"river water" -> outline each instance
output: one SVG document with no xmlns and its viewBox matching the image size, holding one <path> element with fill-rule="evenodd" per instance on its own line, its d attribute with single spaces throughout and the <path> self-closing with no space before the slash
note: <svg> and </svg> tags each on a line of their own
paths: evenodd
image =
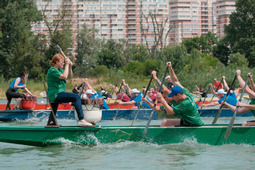
<svg viewBox="0 0 255 170">
<path fill-rule="evenodd" d="M 204 144 L 198 144 L 193 138 L 182 143 L 165 145 L 160 145 L 137 142 L 129 142 L 110 144 L 99 144 L 95 146 L 76 145 L 68 143 L 68 141 L 63 141 L 63 145 L 59 146 L 41 147 L 37 147 L 13 144 L 0 143 L 0 165 L 1 169 L 105 169 L 163 169 L 216 169 L 254 169 L 255 163 L 255 146 L 247 145 L 227 145 L 215 146 Z M 47 120 L 40 121 L 35 119 L 26 121 L 6 122 L 0 122 L 0 126 L 4 126 L 8 125 L 15 126 L 19 125 L 32 126 L 42 126 L 46 125 Z M 111 121 L 102 121 L 97 124 L 99 125 L 130 125 L 132 121 L 126 120 L 113 120 Z M 77 123 L 73 120 L 58 120 L 59 124 L 64 125 L 74 125 Z M 235 123 L 240 123 L 246 120 L 254 119 L 252 117 L 237 117 Z M 231 118 L 219 118 L 218 123 L 229 123 Z M 135 124 L 139 125 L 148 123 L 146 120 L 137 120 Z M 214 118 L 202 118 L 205 123 L 211 123 Z M 162 120 L 152 120 L 151 124 L 156 125 L 160 124 Z"/>
</svg>

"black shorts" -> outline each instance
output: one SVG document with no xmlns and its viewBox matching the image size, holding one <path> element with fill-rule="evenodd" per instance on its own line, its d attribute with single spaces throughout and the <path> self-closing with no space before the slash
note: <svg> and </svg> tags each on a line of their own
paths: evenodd
<svg viewBox="0 0 255 170">
<path fill-rule="evenodd" d="M 9 88 L 6 93 L 6 96 L 9 101 L 11 98 L 23 98 L 24 96 L 24 95 L 17 92 L 16 91 L 14 88 Z"/>
</svg>

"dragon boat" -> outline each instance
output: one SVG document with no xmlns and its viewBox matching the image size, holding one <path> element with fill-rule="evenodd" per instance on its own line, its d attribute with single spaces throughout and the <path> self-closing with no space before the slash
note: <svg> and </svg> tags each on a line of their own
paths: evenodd
<svg viewBox="0 0 255 170">
<path fill-rule="evenodd" d="M 255 132 L 255 127 L 243 127 L 239 125 L 234 125 L 228 139 L 223 139 L 225 133 L 227 129 L 227 125 L 217 125 L 206 125 L 199 127 L 169 127 L 149 126 L 146 136 L 143 136 L 144 126 L 100 126 L 88 127 L 66 126 L 54 127 L 32 126 L 0 126 L 0 142 L 3 142 L 36 146 L 41 146 L 60 145 L 68 143 L 74 144 L 93 145 L 97 145 L 101 143 L 118 143 L 127 141 L 140 142 L 152 143 L 161 145 L 166 144 L 182 143 L 189 139 L 201 144 L 219 145 L 226 144 L 242 144 L 255 145 L 255 140 L 254 136 Z"/>
</svg>

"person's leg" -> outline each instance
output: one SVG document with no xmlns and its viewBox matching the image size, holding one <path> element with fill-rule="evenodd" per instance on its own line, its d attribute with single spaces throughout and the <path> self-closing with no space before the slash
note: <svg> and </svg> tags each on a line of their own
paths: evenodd
<svg viewBox="0 0 255 170">
<path fill-rule="evenodd" d="M 242 126 L 255 126 L 255 121 L 254 120 L 252 121 L 246 121 L 242 123 Z"/>
<path fill-rule="evenodd" d="M 181 120 L 179 119 L 164 119 L 161 124 L 160 126 L 162 127 L 171 126 L 180 126 L 181 122 Z"/>
<path fill-rule="evenodd" d="M 66 92 L 61 92 L 61 94 L 60 92 L 54 102 L 58 102 L 59 103 L 64 102 L 62 103 L 67 102 L 73 102 L 77 113 L 78 115 L 79 120 L 83 120 L 84 118 L 83 112 L 82 109 L 80 96 L 78 94 Z"/>
<path fill-rule="evenodd" d="M 21 99 L 25 96 L 24 95 L 16 92 L 15 91 L 14 89 L 9 88 L 7 91 L 6 95 L 8 95 L 7 99 L 8 97 L 10 100 L 11 101 L 11 98 L 21 98 Z M 20 105 L 20 103 L 17 104 L 16 102 L 15 106 L 15 107 Z M 18 100 L 17 102 L 21 102 L 21 100 Z"/>
<path fill-rule="evenodd" d="M 12 99 L 12 98 L 9 94 L 7 90 L 6 94 L 7 100 L 6 110 L 11 110 L 10 104 Z"/>
</svg>

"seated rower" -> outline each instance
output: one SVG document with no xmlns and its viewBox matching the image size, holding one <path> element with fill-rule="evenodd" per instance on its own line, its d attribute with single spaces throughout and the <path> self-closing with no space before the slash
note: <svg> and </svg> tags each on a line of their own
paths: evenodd
<svg viewBox="0 0 255 170">
<path fill-rule="evenodd" d="M 249 104 L 245 104 L 240 102 L 238 102 L 235 107 L 227 102 L 223 103 L 226 106 L 231 110 L 234 112 L 236 110 L 236 106 L 239 106 L 238 110 L 237 108 L 237 113 L 239 114 L 243 114 L 251 111 L 254 115 L 255 117 L 255 85 L 252 79 L 252 75 L 253 74 L 249 73 L 246 75 L 249 77 L 250 87 L 252 88 L 249 88 L 247 84 L 245 91 L 249 96 L 251 98 L 251 102 Z M 236 71 L 237 78 L 242 89 L 243 89 L 245 85 L 245 81 L 242 79 L 241 75 L 241 71 L 239 70 Z M 246 121 L 242 123 L 242 126 L 255 126 L 255 122 L 254 120 L 252 121 Z"/>
<path fill-rule="evenodd" d="M 6 92 L 7 101 L 8 101 L 6 106 L 6 110 L 7 110 L 11 109 L 10 105 L 12 98 L 17 98 L 17 100 L 14 108 L 12 109 L 14 110 L 18 110 L 22 109 L 21 106 L 21 102 L 22 98 L 26 98 L 26 95 L 17 92 L 18 89 L 24 89 L 29 95 L 34 96 L 26 87 L 26 79 L 27 77 L 25 72 L 23 72 L 19 75 L 21 76 L 14 79 L 9 87 Z"/>
<path fill-rule="evenodd" d="M 223 85 L 220 80 L 219 82 L 216 77 L 215 79 L 214 77 L 214 81 L 213 88 L 215 88 L 217 92 L 219 89 L 223 89 Z"/>
<path fill-rule="evenodd" d="M 174 87 L 173 87 L 171 92 L 167 96 L 168 98 L 172 98 L 172 102 L 171 100 L 167 100 L 163 97 L 161 93 L 157 92 L 157 98 L 161 100 L 162 104 L 162 107 L 156 106 L 155 110 L 158 112 L 162 111 L 166 112 L 170 115 L 174 115 L 179 119 L 164 119 L 161 124 L 161 126 L 202 126 L 203 124 L 197 109 L 196 106 L 193 95 L 185 88 L 182 86 L 178 80 L 177 76 L 176 76 L 172 67 L 171 62 L 167 62 L 166 64 L 169 69 L 170 76 L 171 76 Z M 142 99 L 149 105 L 153 108 L 153 105 L 145 99 Z M 160 80 L 156 79 L 156 81 L 160 84 L 161 84 Z"/>
<path fill-rule="evenodd" d="M 94 90 L 94 89 L 90 84 L 87 78 L 84 79 L 86 92 L 85 92 L 88 98 L 90 99 L 103 98 L 103 96 L 98 92 Z M 109 109 L 109 107 L 104 99 L 103 100 L 103 109 Z"/>
<path fill-rule="evenodd" d="M 125 102 L 122 101 L 118 102 L 118 101 L 116 102 L 117 104 L 128 105 L 134 104 L 136 107 L 139 106 L 143 96 L 142 92 L 138 91 L 136 88 L 131 90 L 128 85 L 128 84 L 125 83 L 125 80 L 124 83 L 123 83 L 131 95 L 131 99 L 129 101 Z M 150 108 L 150 106 L 144 102 L 143 101 L 141 108 Z"/>
<path fill-rule="evenodd" d="M 122 92 L 119 93 L 119 88 L 117 86 L 113 86 L 114 92 L 116 93 L 117 99 L 124 101 L 122 102 L 126 102 L 130 101 L 130 97 L 126 94 Z M 126 90 L 124 89 L 126 88 L 122 87 L 123 90 Z"/>
<path fill-rule="evenodd" d="M 169 74 L 165 79 L 168 81 L 167 86 L 167 88 L 171 90 L 174 86 L 172 82 L 171 76 Z"/>
<path fill-rule="evenodd" d="M 64 58 L 60 53 L 56 53 L 58 54 L 55 54 L 50 62 L 51 66 L 48 71 L 47 74 L 48 94 L 48 95 L 50 102 L 63 103 L 69 102 L 73 102 L 76 111 L 79 119 L 78 124 L 80 126 L 92 126 L 92 124 L 88 122 L 84 119 L 84 116 L 81 104 L 81 99 L 79 95 L 74 93 L 65 92 L 66 86 L 66 79 L 73 76 L 72 69 L 72 63 L 69 58 Z M 65 67 L 63 71 L 63 69 L 65 63 Z"/>
<path fill-rule="evenodd" d="M 74 93 L 79 94 L 80 89 L 82 88 L 82 84 L 75 86 L 72 91 Z"/>
<path fill-rule="evenodd" d="M 207 93 L 206 92 L 203 88 L 199 88 L 196 84 L 197 91 L 193 92 L 195 94 L 199 94 L 200 96 L 200 102 L 202 97 L 203 98 L 207 97 Z"/>
<path fill-rule="evenodd" d="M 216 96 L 217 96 L 219 100 L 217 101 L 219 102 L 213 102 L 208 104 L 204 104 L 200 105 L 203 107 L 214 106 L 220 105 L 225 98 L 227 93 L 223 89 L 219 89 L 217 92 L 217 94 L 214 90 L 212 86 L 212 84 L 209 84 L 211 88 L 212 93 Z M 232 105 L 232 106 L 236 106 L 237 100 L 235 93 L 233 90 L 230 90 L 230 92 L 226 100 L 226 102 Z M 225 80 L 225 76 L 221 77 L 223 78 L 224 85 L 227 91 L 229 90 L 229 86 L 227 84 Z"/>
<path fill-rule="evenodd" d="M 103 99 L 111 99 L 112 97 L 112 95 L 101 86 L 103 85 L 100 85 L 101 90 L 101 94 L 103 97 Z"/>
</svg>

